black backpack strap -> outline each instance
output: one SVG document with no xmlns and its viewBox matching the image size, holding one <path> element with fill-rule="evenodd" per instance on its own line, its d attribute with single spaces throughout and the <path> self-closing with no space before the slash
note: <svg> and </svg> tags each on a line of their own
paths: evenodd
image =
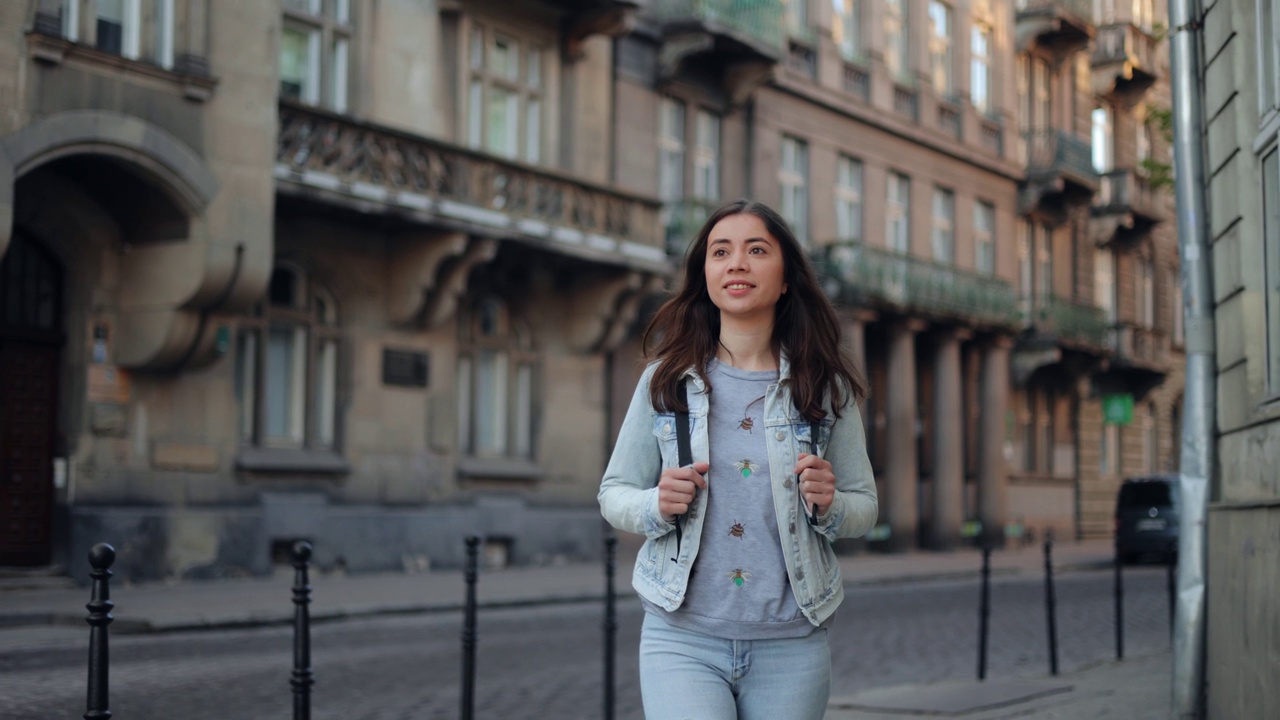
<svg viewBox="0 0 1280 720">
<path fill-rule="evenodd" d="M 678 455 L 678 467 L 684 467 L 692 465 L 690 427 L 688 407 L 687 380 L 682 378 L 678 385 L 679 398 L 684 406 L 684 410 L 679 410 L 675 413 Z M 670 558 L 674 561 L 678 560 L 682 540 L 684 516 L 679 514 L 675 519 L 676 533 L 676 557 Z"/>
<path fill-rule="evenodd" d="M 810 425 L 811 434 L 810 439 L 810 454 L 821 457 L 818 443 L 820 424 L 819 422 L 811 422 Z M 808 519 L 811 524 L 816 525 L 818 522 L 818 507 L 816 503 L 812 506 Z M 797 486 L 799 483 L 799 477 L 797 477 Z"/>
</svg>

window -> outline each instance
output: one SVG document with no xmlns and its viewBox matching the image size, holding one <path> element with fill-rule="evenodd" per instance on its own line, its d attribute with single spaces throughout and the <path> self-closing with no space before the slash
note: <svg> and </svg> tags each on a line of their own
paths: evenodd
<svg viewBox="0 0 1280 720">
<path fill-rule="evenodd" d="M 860 59 L 862 51 L 861 44 L 861 0 L 833 0 L 833 38 L 843 58 L 851 61 Z"/>
<path fill-rule="evenodd" d="M 779 173 L 779 179 L 782 195 L 780 206 L 781 212 L 802 244 L 808 243 L 808 166 L 807 144 L 803 141 L 784 135 L 782 142 L 782 155 Z"/>
<path fill-rule="evenodd" d="M 1265 251 L 1265 305 L 1268 363 L 1268 378 L 1270 390 L 1273 395 L 1280 394 L 1280 149 L 1273 147 L 1264 157 L 1262 164 L 1263 170 L 1264 243 Z"/>
<path fill-rule="evenodd" d="M 1154 326 L 1155 305 L 1154 298 L 1154 271 L 1153 262 L 1150 257 L 1144 257 L 1139 260 L 1137 291 L 1138 320 L 1143 327 L 1149 328 Z"/>
<path fill-rule="evenodd" d="M 836 211 L 837 239 L 841 241 L 854 240 L 860 242 L 863 238 L 863 167 L 861 162 L 848 156 L 841 155 L 838 160 L 836 195 Z"/>
<path fill-rule="evenodd" d="M 1047 61 L 1034 56 L 1031 60 L 1031 80 L 1032 102 L 1031 115 L 1032 129 L 1040 131 L 1048 130 L 1052 125 L 1050 81 L 1051 76 Z"/>
<path fill-rule="evenodd" d="M 940 97 L 949 97 L 953 94 L 951 32 L 951 8 L 938 0 L 930 0 L 929 7 L 930 32 L 929 39 L 930 73 L 934 89 Z"/>
<path fill-rule="evenodd" d="M 1117 303 L 1115 302 L 1116 258 L 1112 250 L 1104 248 L 1097 248 L 1094 253 L 1095 301 L 1099 308 L 1103 310 L 1106 320 L 1110 324 L 1114 324 L 1117 319 Z"/>
<path fill-rule="evenodd" d="M 331 296 L 315 284 L 305 272 L 291 266 L 277 265 L 270 279 L 267 297 L 254 316 L 241 323 L 236 374 L 237 395 L 239 399 L 241 440 L 247 444 L 264 447 L 334 449 L 337 441 L 337 389 L 339 332 L 336 307 Z"/>
<path fill-rule="evenodd" d="M 910 52 L 907 19 L 907 0 L 885 0 L 884 29 L 886 41 L 885 62 L 891 76 L 896 80 L 906 79 L 910 68 Z"/>
<path fill-rule="evenodd" d="M 1052 295 L 1054 286 L 1053 277 L 1054 272 L 1053 259 L 1053 229 L 1048 226 L 1042 226 L 1036 249 L 1038 270 L 1037 287 L 1037 295 L 1043 302 L 1047 302 Z"/>
<path fill-rule="evenodd" d="M 1153 0 L 1133 0 L 1132 5 L 1132 23 L 1145 31 L 1150 32 L 1154 21 L 1155 11 Z"/>
<path fill-rule="evenodd" d="M 954 193 L 949 190 L 935 187 L 933 198 L 933 212 L 932 243 L 933 257 L 935 261 L 948 264 L 953 264 L 955 260 L 954 245 L 954 218 L 955 210 Z"/>
<path fill-rule="evenodd" d="M 77 42 L 79 39 L 80 11 L 80 5 L 82 0 L 60 0 L 60 9 L 61 29 L 63 37 L 72 42 Z"/>
<path fill-rule="evenodd" d="M 1157 414 L 1154 402 L 1148 402 L 1145 406 L 1144 418 L 1143 459 L 1143 465 L 1141 469 L 1146 472 L 1152 472 L 1157 471 L 1157 458 L 1159 438 L 1157 424 Z"/>
<path fill-rule="evenodd" d="M 991 111 L 990 98 L 990 68 L 991 28 L 982 22 L 974 22 L 971 33 L 971 65 L 970 96 L 972 104 L 979 113 L 985 114 Z"/>
<path fill-rule="evenodd" d="M 1041 473 L 1047 476 L 1053 474 L 1053 444 L 1054 440 L 1053 409 L 1055 402 L 1054 392 L 1046 387 L 1037 393 L 1035 413 L 1036 423 L 1036 469 Z"/>
<path fill-rule="evenodd" d="M 1145 117 L 1137 117 L 1135 124 L 1135 141 L 1137 165 L 1137 169 L 1145 175 L 1146 170 L 1144 164 L 1152 159 L 1152 134 L 1150 124 L 1146 121 Z"/>
<path fill-rule="evenodd" d="M 910 239 L 910 179 L 904 175 L 897 173 L 890 173 L 887 188 L 886 227 L 886 246 L 889 250 L 903 254 L 909 253 Z"/>
<path fill-rule="evenodd" d="M 140 54 L 139 32 L 141 23 L 140 0 L 96 0 L 96 46 L 99 50 L 137 60 Z"/>
<path fill-rule="evenodd" d="M 659 162 L 659 195 L 662 200 L 669 202 L 682 200 L 684 195 L 685 136 L 685 106 L 682 102 L 668 98 L 662 98 L 659 104 L 659 125 L 658 140 Z"/>
<path fill-rule="evenodd" d="M 1091 116 L 1091 133 L 1092 161 L 1094 169 L 1100 173 L 1109 172 L 1112 168 L 1112 125 L 1110 108 L 1097 107 L 1093 110 Z"/>
<path fill-rule="evenodd" d="M 348 103 L 348 59 L 352 32 L 349 0 L 286 0 L 280 50 L 280 96 L 314 105 L 323 105 L 338 112 L 346 112 Z"/>
<path fill-rule="evenodd" d="M 536 367 L 529 334 L 521 323 L 514 322 L 505 303 L 496 298 L 486 297 L 473 304 L 469 310 L 460 313 L 461 349 L 458 361 L 459 445 L 463 454 L 474 457 L 521 460 L 532 460 L 534 456 L 534 429 Z"/>
<path fill-rule="evenodd" d="M 995 209 L 992 204 L 977 200 L 975 204 L 974 219 L 975 254 L 975 267 L 980 273 L 995 274 Z"/>
<path fill-rule="evenodd" d="M 694 165 L 694 195 L 697 199 L 714 201 L 720 197 L 719 170 L 720 146 L 720 117 L 705 110 L 698 110 L 696 117 Z"/>
<path fill-rule="evenodd" d="M 468 142 L 471 147 L 484 149 L 497 155 L 514 159 L 518 158 L 534 164 L 541 162 L 544 96 L 543 62 L 545 49 L 535 44 L 521 40 L 484 25 L 473 23 L 469 41 L 469 56 L 470 82 L 468 104 Z"/>
</svg>

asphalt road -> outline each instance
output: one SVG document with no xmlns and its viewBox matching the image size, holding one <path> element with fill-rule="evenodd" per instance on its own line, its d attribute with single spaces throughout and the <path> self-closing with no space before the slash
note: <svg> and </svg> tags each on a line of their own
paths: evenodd
<svg viewBox="0 0 1280 720">
<path fill-rule="evenodd" d="M 115 720 L 237 720 L 291 718 L 292 633 L 287 627 L 111 638 L 110 699 Z M 461 614 L 449 613 L 326 623 L 312 628 L 312 656 L 316 679 L 312 697 L 312 719 L 416 720 L 460 717 Z M 876 687 L 976 677 L 979 587 L 976 580 L 851 587 L 832 628 L 833 696 Z M 602 608 L 597 605 L 576 604 L 517 609 L 483 610 L 479 613 L 475 717 L 484 720 L 603 718 Z M 0 652 L 0 717 L 10 720 L 72 720 L 85 714 L 87 629 L 84 642 Z M 1049 670 L 1044 581 L 1036 577 L 994 579 L 987 677 L 1044 676 Z M 1056 578 L 1059 667 L 1063 673 L 1115 656 L 1115 631 L 1111 572 L 1090 570 Z M 1138 655 L 1169 648 L 1168 604 L 1162 568 L 1139 568 L 1126 570 L 1125 654 Z M 636 654 L 642 612 L 634 598 L 619 602 L 617 719 L 641 720 Z"/>
</svg>

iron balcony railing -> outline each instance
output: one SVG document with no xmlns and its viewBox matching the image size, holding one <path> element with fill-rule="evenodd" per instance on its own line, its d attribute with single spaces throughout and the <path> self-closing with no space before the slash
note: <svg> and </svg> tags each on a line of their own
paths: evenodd
<svg viewBox="0 0 1280 720">
<path fill-rule="evenodd" d="M 1098 307 L 1056 296 L 1036 299 L 1031 324 L 1041 333 L 1055 337 L 1060 341 L 1098 348 L 1107 347 L 1109 326 L 1104 311 Z"/>
<path fill-rule="evenodd" d="M 1134 213 L 1153 220 L 1160 220 L 1163 216 L 1160 207 L 1160 191 L 1153 187 L 1149 181 L 1131 169 L 1119 169 L 1102 175 L 1099 191 L 1095 205 L 1094 215 L 1103 215 L 1121 213 Z"/>
<path fill-rule="evenodd" d="M 277 171 L 321 187 L 349 187 L 365 196 L 420 198 L 441 203 L 448 201 L 486 214 L 496 212 L 510 218 L 546 225 L 564 227 L 659 248 L 662 240 L 658 201 L 629 194 L 552 171 L 312 108 L 283 101 L 279 108 L 279 131 L 276 154 Z"/>
<path fill-rule="evenodd" d="M 880 248 L 872 247 L 860 242 L 842 242 L 828 246 L 819 255 L 818 260 L 832 284 L 831 291 L 838 301 L 852 305 L 883 305 L 909 312 L 949 317 L 1002 327 L 1016 327 L 1019 321 L 1018 307 L 1013 287 L 1002 279 Z"/>
<path fill-rule="evenodd" d="M 783 0 L 653 0 L 648 13 L 657 19 L 669 22 L 690 21 L 716 25 L 765 45 L 781 53 L 785 50 L 790 24 L 786 16 L 786 8 Z"/>
<path fill-rule="evenodd" d="M 1065 14 L 1090 25 L 1094 24 L 1093 0 L 1016 0 L 1015 6 L 1017 15 L 1038 15 L 1055 16 Z"/>
<path fill-rule="evenodd" d="M 1088 142 L 1072 134 L 1059 129 L 1029 131 L 1024 134 L 1028 178 L 1035 180 L 1058 176 L 1067 176 L 1076 181 L 1095 189 L 1099 182 L 1097 173 L 1093 166 L 1091 148 Z"/>
</svg>

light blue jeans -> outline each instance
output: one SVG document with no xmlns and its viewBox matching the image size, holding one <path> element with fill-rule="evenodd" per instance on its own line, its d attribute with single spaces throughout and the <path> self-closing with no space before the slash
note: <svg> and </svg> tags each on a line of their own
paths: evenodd
<svg viewBox="0 0 1280 720">
<path fill-rule="evenodd" d="M 830 693 L 830 654 L 826 628 L 819 628 L 805 638 L 757 640 L 725 640 L 674 627 L 652 612 L 645 612 L 639 651 L 641 691 L 646 720 L 823 720 Z"/>
</svg>

